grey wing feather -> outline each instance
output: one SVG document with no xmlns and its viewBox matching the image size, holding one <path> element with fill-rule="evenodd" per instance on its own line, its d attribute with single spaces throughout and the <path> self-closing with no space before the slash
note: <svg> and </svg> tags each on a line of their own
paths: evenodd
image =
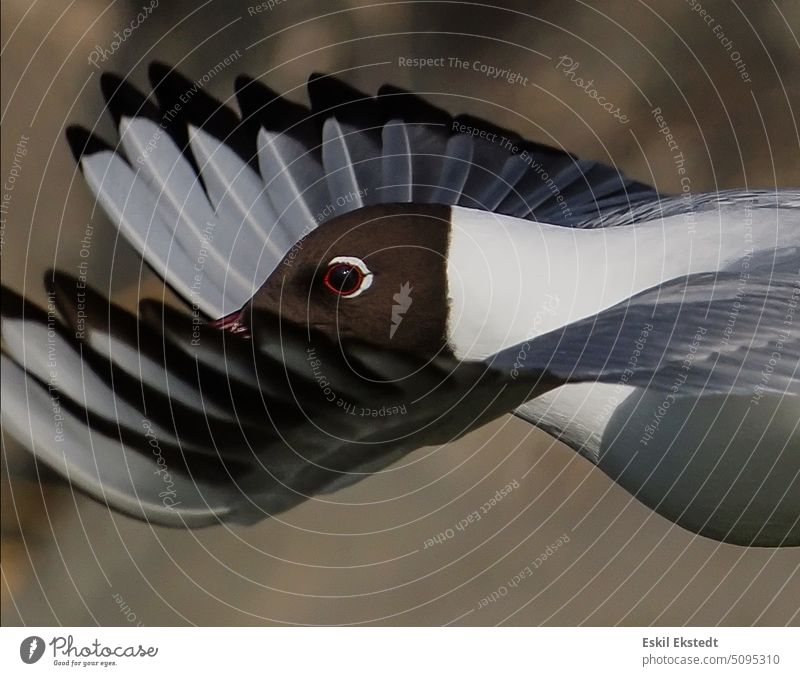
<svg viewBox="0 0 800 676">
<path fill-rule="evenodd" d="M 202 294 L 195 293 L 195 263 L 183 247 L 183 241 L 190 245 L 200 241 L 192 228 L 178 228 L 180 239 L 167 224 L 154 206 L 158 203 L 155 195 L 138 174 L 134 173 L 124 160 L 116 154 L 106 150 L 84 157 L 81 163 L 87 183 L 109 216 L 115 223 L 120 232 L 139 252 L 160 276 L 172 286 L 187 303 L 194 304 L 203 312 L 211 316 L 221 316 L 235 308 L 236 299 L 229 296 L 214 280 L 210 279 L 203 285 Z"/>
<path fill-rule="evenodd" d="M 92 496 L 128 514 L 160 524 L 196 526 L 217 523 L 222 519 L 249 522 L 264 515 L 256 506 L 239 483 L 260 469 L 245 437 L 253 433 L 252 416 L 242 415 L 225 400 L 228 389 L 219 386 L 219 377 L 212 383 L 201 368 L 164 351 L 160 362 L 145 348 L 140 355 L 148 362 L 139 372 L 129 361 L 139 348 L 136 333 L 116 338 L 123 345 L 95 351 L 90 344 L 104 342 L 102 315 L 111 313 L 118 320 L 115 332 L 128 328 L 133 317 L 121 318 L 119 308 L 100 307 L 101 297 L 86 289 L 86 331 L 66 326 L 58 319 L 55 306 L 44 312 L 4 288 L 2 333 L 3 349 L 2 387 L 3 391 L 2 422 L 5 430 L 33 451 L 36 456 Z M 177 385 L 193 387 L 195 402 L 187 404 L 174 389 Z M 54 293 L 58 303 L 67 302 L 62 283 Z M 255 437 L 269 445 L 269 435 L 261 431 Z M 152 336 L 152 344 L 167 344 L 163 336 Z M 247 391 L 238 399 L 253 398 Z M 268 477 L 261 485 L 270 488 Z"/>
<path fill-rule="evenodd" d="M 92 429 L 74 410 L 68 410 L 59 395 L 25 371 L 23 367 L 2 354 L 2 394 L 4 401 L 2 420 L 4 430 L 32 450 L 36 457 L 64 476 L 74 485 L 98 500 L 132 516 L 165 525 L 177 526 L 181 525 L 194 526 L 216 523 L 231 511 L 232 500 L 215 495 L 215 491 L 173 471 L 165 476 L 166 481 L 161 481 L 157 454 L 149 457 L 114 437 Z M 146 448 L 148 442 L 143 438 L 142 446 Z"/>
<path fill-rule="evenodd" d="M 407 127 L 402 120 L 391 120 L 385 124 L 382 133 L 383 155 L 382 174 L 383 178 L 382 197 L 387 202 L 412 202 L 413 179 L 411 146 Z"/>
<path fill-rule="evenodd" d="M 782 210 L 788 209 L 800 210 L 800 190 L 788 188 L 778 189 L 731 189 L 708 193 L 693 193 L 676 196 L 662 195 L 627 205 L 609 203 L 603 206 L 604 214 L 588 227 L 627 225 L 659 219 L 682 214 L 688 217 L 710 211 L 718 211 L 751 209 Z"/>
<path fill-rule="evenodd" d="M 458 204 L 462 196 L 472 162 L 473 148 L 473 142 L 471 136 L 463 135 L 455 135 L 448 139 L 445 151 L 445 158 L 442 164 L 441 170 L 436 189 L 431 198 L 434 203 L 451 204 Z"/>
<path fill-rule="evenodd" d="M 269 233 L 269 240 L 278 246 L 275 252 L 276 264 L 298 239 L 313 230 L 320 220 L 318 215 L 323 213 L 328 202 L 328 192 L 321 164 L 303 144 L 287 134 L 276 133 L 261 128 L 258 139 L 259 165 L 266 192 L 276 211 L 277 219 L 274 229 Z"/>
<path fill-rule="evenodd" d="M 342 210 L 347 211 L 364 206 L 363 192 L 367 187 L 363 180 L 363 175 L 359 163 L 365 161 L 365 157 L 373 156 L 373 149 L 367 138 L 360 131 L 342 126 L 336 118 L 330 118 L 324 123 L 322 154 L 331 199 L 334 203 L 338 201 L 345 206 Z"/>
<path fill-rule="evenodd" d="M 800 394 L 800 334 L 791 327 L 798 318 L 797 306 L 800 299 L 800 280 L 795 259 L 795 273 L 742 278 L 739 273 L 728 272 L 696 274 L 670 281 L 643 292 L 600 313 L 501 352 L 492 359 L 493 369 L 508 369 L 514 377 L 536 377 L 542 370 L 566 382 L 607 382 L 644 387 L 687 395 L 736 393 L 757 396 L 765 392 Z"/>
</svg>

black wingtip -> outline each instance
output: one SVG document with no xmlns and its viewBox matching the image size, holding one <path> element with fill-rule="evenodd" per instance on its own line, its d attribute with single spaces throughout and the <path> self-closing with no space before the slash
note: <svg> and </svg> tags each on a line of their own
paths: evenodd
<svg viewBox="0 0 800 676">
<path fill-rule="evenodd" d="M 234 84 L 236 94 L 239 95 L 239 93 L 245 90 L 252 85 L 258 86 L 260 84 L 259 81 L 246 74 L 240 74 L 235 77 Z M 261 85 L 265 87 L 265 85 Z"/>
<path fill-rule="evenodd" d="M 106 101 L 114 97 L 117 90 L 124 82 L 124 80 L 114 73 L 105 70 L 100 76 L 100 86 L 103 96 Z"/>
<path fill-rule="evenodd" d="M 310 109 L 304 105 L 289 100 L 281 96 L 278 92 L 257 80 L 245 75 L 239 75 L 235 82 L 237 99 L 244 124 L 252 122 L 271 131 L 284 132 L 288 131 L 293 135 L 302 137 L 310 132 Z M 311 147 L 317 146 L 309 136 L 308 140 Z"/>
<path fill-rule="evenodd" d="M 453 118 L 445 110 L 423 99 L 417 94 L 390 84 L 384 84 L 379 89 L 376 97 L 379 104 L 383 106 L 391 116 L 401 118 L 408 123 L 432 124 L 449 126 Z"/>
<path fill-rule="evenodd" d="M 243 120 L 260 119 L 264 114 L 264 109 L 274 101 L 278 99 L 279 95 L 271 89 L 257 80 L 246 75 L 240 74 L 235 79 L 235 91 L 241 114 Z"/>
<path fill-rule="evenodd" d="M 112 150 L 111 146 L 88 130 L 78 125 L 71 125 L 65 130 L 65 135 L 76 163 L 80 166 L 80 161 L 83 156 L 87 156 L 105 150 Z"/>
<path fill-rule="evenodd" d="M 155 90 L 171 77 L 182 77 L 173 67 L 163 62 L 155 60 L 150 63 L 148 67 L 148 76 L 152 86 Z"/>
<path fill-rule="evenodd" d="M 377 130 L 386 122 L 387 118 L 374 97 L 363 92 L 348 84 L 336 76 L 315 72 L 309 77 L 307 86 L 312 112 L 320 121 L 332 115 L 339 119 L 363 129 L 372 129 L 375 135 L 381 133 Z"/>
<path fill-rule="evenodd" d="M 100 76 L 101 89 L 109 110 L 116 124 L 119 125 L 121 117 L 148 117 L 157 121 L 159 116 L 157 107 L 141 92 L 128 82 L 113 73 L 107 72 Z"/>
<path fill-rule="evenodd" d="M 21 311 L 24 306 L 24 300 L 22 296 L 5 285 L 0 285 L 0 311 L 4 317 L 13 317 L 21 315 Z"/>
<path fill-rule="evenodd" d="M 104 331 L 109 328 L 122 334 L 131 331 L 131 322 L 126 313 L 122 311 L 105 296 L 73 275 L 52 268 L 45 273 L 44 283 L 48 292 L 53 299 L 56 307 L 68 326 L 74 331 L 75 338 L 82 340 L 93 330 L 100 327 Z"/>
<path fill-rule="evenodd" d="M 189 103 L 185 102 L 180 107 L 182 112 L 192 113 L 198 105 L 198 101 L 205 101 L 209 96 L 203 89 L 172 66 L 159 61 L 152 61 L 148 68 L 148 75 L 155 96 L 164 109 L 175 105 L 183 94 Z"/>
<path fill-rule="evenodd" d="M 44 284 L 49 296 L 53 298 L 56 306 L 62 314 L 69 321 L 74 318 L 76 304 L 75 302 L 78 291 L 78 279 L 68 273 L 54 269 L 48 269 L 44 275 Z"/>
<path fill-rule="evenodd" d="M 79 279 L 67 273 L 56 269 L 51 268 L 46 270 L 43 280 L 46 289 L 49 294 L 57 295 L 66 291 L 75 289 Z"/>
<path fill-rule="evenodd" d="M 309 98 L 315 111 L 347 105 L 362 104 L 362 107 L 374 103 L 373 97 L 348 84 L 336 76 L 319 72 L 313 72 L 309 77 L 307 83 Z"/>
<path fill-rule="evenodd" d="M 23 318 L 43 322 L 47 322 L 47 312 L 43 309 L 27 300 L 24 296 L 4 285 L 0 285 L 0 313 L 3 318 L 12 319 L 18 319 Z"/>
<path fill-rule="evenodd" d="M 188 325 L 187 322 L 188 316 L 186 313 L 172 307 L 163 302 L 155 299 L 146 298 L 139 301 L 138 306 L 140 320 L 145 324 L 154 328 L 160 333 L 168 333 L 173 330 L 176 335 L 182 335 Z"/>
</svg>

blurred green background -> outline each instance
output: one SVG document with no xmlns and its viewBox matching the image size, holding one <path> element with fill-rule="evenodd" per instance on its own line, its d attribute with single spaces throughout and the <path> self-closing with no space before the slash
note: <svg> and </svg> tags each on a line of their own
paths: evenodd
<svg viewBox="0 0 800 676">
<path fill-rule="evenodd" d="M 115 51 L 111 44 L 150 2 L 7 0 L 2 4 L 2 178 L 15 177 L 13 190 L 4 196 L 2 282 L 42 301 L 42 272 L 50 267 L 74 270 L 87 222 L 96 225 L 91 279 L 132 302 L 140 273 L 136 257 L 93 203 L 64 142 L 64 126 L 78 122 L 114 142 L 116 135 L 99 90 L 100 70 L 114 70 L 148 91 L 147 64 L 154 59 L 176 65 L 193 80 L 238 49 L 242 55 L 205 85 L 209 92 L 227 101 L 238 73 L 246 73 L 303 102 L 305 78 L 313 71 L 340 72 L 344 80 L 370 93 L 385 82 L 416 90 L 452 112 L 469 112 L 585 157 L 610 162 L 665 191 L 680 191 L 680 177 L 651 111 L 660 108 L 685 157 L 694 191 L 750 186 L 800 186 L 800 4 L 794 0 L 752 3 L 659 0 L 606 2 L 308 2 L 161 2 Z M 10 438 L 2 438 L 2 622 L 7 625 L 322 624 L 729 624 L 800 624 L 800 550 L 743 549 L 696 537 L 651 513 L 568 448 L 511 416 L 442 449 L 423 449 L 385 472 L 322 501 L 312 501 L 261 525 L 185 532 L 148 526 L 113 513 L 55 481 Z M 455 57 L 520 72 L 529 85 L 512 84 L 471 69 L 402 67 L 399 58 Z M 630 119 L 616 120 L 555 66 L 562 55 L 580 64 L 577 72 Z M 520 484 L 482 519 L 432 547 L 424 543 L 453 527 L 512 480 Z M 538 557 L 541 565 L 515 587 L 508 581 Z"/>
</svg>

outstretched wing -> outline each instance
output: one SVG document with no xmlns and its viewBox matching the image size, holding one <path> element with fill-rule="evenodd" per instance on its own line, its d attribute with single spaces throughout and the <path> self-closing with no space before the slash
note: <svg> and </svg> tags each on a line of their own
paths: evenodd
<svg viewBox="0 0 800 676">
<path fill-rule="evenodd" d="M 771 253 L 781 259 L 765 272 L 752 263 L 749 274 L 727 271 L 689 275 L 663 283 L 599 313 L 498 353 L 490 360 L 492 368 L 509 372 L 513 378 L 525 378 L 529 370 L 535 379 L 541 369 L 564 382 L 603 382 L 635 386 L 681 395 L 748 394 L 756 400 L 765 393 L 800 395 L 800 334 L 796 329 L 800 299 L 800 254 L 794 249 Z"/>
<path fill-rule="evenodd" d="M 456 204 L 555 224 L 594 227 L 603 223 L 603 214 L 618 214 L 660 197 L 653 189 L 626 177 L 613 167 L 576 158 L 566 152 L 524 140 L 514 133 L 469 116 L 454 117 L 403 90 L 385 86 L 372 98 L 330 76 L 313 75 L 308 82 L 309 107 L 288 101 L 257 81 L 239 77 L 236 90 L 241 116 L 214 99 L 199 86 L 164 65 L 154 64 L 150 72 L 156 103 L 123 80 L 107 74 L 102 79 L 103 92 L 119 130 L 120 143 L 113 148 L 84 129 L 71 127 L 67 136 L 91 189 L 124 237 L 178 294 L 208 317 L 218 318 L 237 310 L 253 295 L 297 240 L 328 219 L 364 205 L 393 202 Z"/>
<path fill-rule="evenodd" d="M 284 322 L 264 311 L 253 316 L 259 338 L 247 340 L 154 301 L 142 301 L 138 317 L 112 304 L 79 281 L 56 273 L 49 281 L 49 307 L 40 309 L 4 287 L 2 301 L 2 423 L 5 431 L 32 450 L 36 457 L 93 497 L 132 516 L 165 525 L 199 526 L 228 521 L 248 523 L 273 515 L 314 496 L 355 481 L 388 465 L 406 451 L 468 431 L 440 424 L 440 419 L 457 406 L 469 386 L 451 362 L 424 363 L 398 353 L 387 361 L 382 351 L 363 344 L 332 344 L 326 337 Z M 468 374 L 480 381 L 484 369 L 476 368 Z"/>
<path fill-rule="evenodd" d="M 190 355 L 142 325 L 141 333 L 134 317 L 106 303 L 84 288 L 79 311 L 72 309 L 76 293 L 53 292 L 45 312 L 4 288 L 2 303 L 3 324 L 2 415 L 3 428 L 78 488 L 128 514 L 169 525 L 199 525 L 230 517 L 241 502 L 235 483 L 252 463 L 241 447 L 245 441 L 240 424 L 230 416 L 231 406 L 209 392 L 228 392 L 212 386 L 208 378 L 216 375 L 199 362 L 195 370 Z M 62 301 L 70 304 L 65 323 L 58 314 Z"/>
</svg>

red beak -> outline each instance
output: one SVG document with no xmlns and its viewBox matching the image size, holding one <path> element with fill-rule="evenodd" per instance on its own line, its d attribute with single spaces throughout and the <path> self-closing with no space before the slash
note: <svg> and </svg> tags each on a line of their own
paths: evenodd
<svg viewBox="0 0 800 676">
<path fill-rule="evenodd" d="M 241 309 L 209 323 L 212 327 L 223 330 L 238 336 L 245 338 L 250 338 L 249 328 L 243 321 L 244 310 Z"/>
</svg>

